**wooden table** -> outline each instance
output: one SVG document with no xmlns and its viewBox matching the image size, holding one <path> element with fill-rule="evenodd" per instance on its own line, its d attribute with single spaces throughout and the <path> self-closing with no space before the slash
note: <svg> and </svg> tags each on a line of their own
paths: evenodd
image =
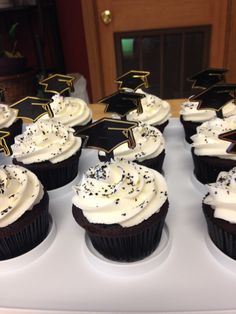
<svg viewBox="0 0 236 314">
<path fill-rule="evenodd" d="M 105 104 L 97 103 L 95 104 L 89 104 L 89 107 L 92 109 L 93 113 L 93 119 L 96 120 L 101 118 L 105 116 L 107 116 L 108 117 L 112 115 L 109 113 L 104 113 Z M 172 117 L 178 117 L 179 115 L 180 108 L 180 104 L 186 100 L 187 99 L 169 99 L 171 100 L 166 100 L 170 103 L 171 107 Z"/>
</svg>

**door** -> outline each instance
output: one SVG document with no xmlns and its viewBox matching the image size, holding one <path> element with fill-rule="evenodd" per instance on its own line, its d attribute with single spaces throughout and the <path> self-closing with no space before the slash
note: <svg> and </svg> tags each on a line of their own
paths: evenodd
<svg viewBox="0 0 236 314">
<path fill-rule="evenodd" d="M 117 90 L 117 86 L 114 82 L 116 77 L 127 70 L 132 66 L 139 66 L 140 70 L 150 70 L 151 86 L 153 93 L 165 98 L 173 98 L 184 97 L 190 87 L 185 85 L 186 78 L 206 66 L 215 67 L 224 67 L 226 58 L 227 22 L 229 11 L 229 0 L 110 0 L 82 0 L 82 7 L 88 53 L 93 102 Z M 133 61 L 129 64 L 128 54 L 133 53 Z M 101 13 L 107 17 L 107 21 L 101 18 Z M 134 50 L 139 46 L 138 51 Z M 135 55 L 138 61 L 135 62 Z"/>
</svg>

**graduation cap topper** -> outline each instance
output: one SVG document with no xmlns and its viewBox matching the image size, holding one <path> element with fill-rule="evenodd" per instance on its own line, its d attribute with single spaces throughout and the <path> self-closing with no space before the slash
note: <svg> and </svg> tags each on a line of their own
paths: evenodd
<svg viewBox="0 0 236 314">
<path fill-rule="evenodd" d="M 143 86 L 146 88 L 148 87 L 148 83 L 147 76 L 151 73 L 147 71 L 143 71 L 131 70 L 130 71 L 122 75 L 115 80 L 115 82 L 119 84 L 119 86 L 118 88 L 122 90 L 126 89 L 130 89 L 135 90 Z"/>
<path fill-rule="evenodd" d="M 105 103 L 106 107 L 104 111 L 107 112 L 115 113 L 122 117 L 124 117 L 131 111 L 137 109 L 138 113 L 142 113 L 143 109 L 142 111 L 141 99 L 145 97 L 145 95 L 143 94 L 131 92 L 122 91 L 118 91 L 118 92 L 112 94 L 106 97 L 99 101 L 99 103 Z"/>
<path fill-rule="evenodd" d="M 138 125 L 138 122 L 124 121 L 113 119 L 107 118 L 103 118 L 99 120 L 84 128 L 79 130 L 74 133 L 75 136 L 79 136 L 86 139 L 83 143 L 83 147 L 89 148 L 93 148 L 104 151 L 106 153 L 107 159 L 113 158 L 113 150 L 117 147 L 126 142 L 130 148 L 134 148 L 136 144 L 135 145 L 135 140 L 132 131 L 132 129 Z"/>
<path fill-rule="evenodd" d="M 73 92 L 74 91 L 73 84 L 74 77 L 67 75 L 58 74 L 54 74 L 44 79 L 39 82 L 40 85 L 44 86 L 44 91 L 49 93 L 60 94 L 64 93 L 65 91 L 69 91 Z"/>
<path fill-rule="evenodd" d="M 10 144 L 8 143 L 8 139 L 10 135 L 10 132 L 8 132 L 0 130 L 0 152 L 2 152 L 3 151 L 6 156 L 10 156 L 11 154 Z"/>
<path fill-rule="evenodd" d="M 188 78 L 189 81 L 193 81 L 192 88 L 198 88 L 205 89 L 210 87 L 217 83 L 226 81 L 225 80 L 225 74 L 228 70 L 227 69 L 215 68 L 208 68 L 199 72 Z"/>
<path fill-rule="evenodd" d="M 18 113 L 17 115 L 18 117 L 30 120 L 32 122 L 34 122 L 42 116 L 47 113 L 48 113 L 49 117 L 53 117 L 53 113 L 51 109 L 50 104 L 51 100 L 50 99 L 46 99 L 28 96 L 11 105 L 10 107 L 17 109 L 18 109 Z"/>
<path fill-rule="evenodd" d="M 227 153 L 236 154 L 236 129 L 234 130 L 232 130 L 218 135 L 219 139 L 230 142 L 231 143 L 228 147 L 226 151 Z"/>
<path fill-rule="evenodd" d="M 236 97 L 236 84 L 222 84 L 220 85 L 215 85 L 191 97 L 190 96 L 190 101 L 198 101 L 199 103 L 197 109 L 202 110 L 200 109 L 204 109 L 215 110 L 218 117 L 223 118 L 223 113 L 222 111 L 224 106 L 230 101 L 235 99 Z"/>
</svg>

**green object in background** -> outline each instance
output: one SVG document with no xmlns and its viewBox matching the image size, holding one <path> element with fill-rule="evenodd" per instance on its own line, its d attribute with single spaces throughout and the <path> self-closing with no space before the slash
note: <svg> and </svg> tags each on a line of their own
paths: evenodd
<svg viewBox="0 0 236 314">
<path fill-rule="evenodd" d="M 124 57 L 131 57 L 133 56 L 134 40 L 133 38 L 123 38 L 122 40 L 121 38 L 122 53 Z"/>
</svg>

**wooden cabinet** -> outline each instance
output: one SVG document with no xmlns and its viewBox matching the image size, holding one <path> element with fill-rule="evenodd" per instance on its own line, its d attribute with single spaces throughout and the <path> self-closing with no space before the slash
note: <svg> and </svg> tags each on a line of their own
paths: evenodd
<svg viewBox="0 0 236 314">
<path fill-rule="evenodd" d="M 172 97 L 171 92 L 176 88 L 176 97 L 185 97 L 188 90 L 184 86 L 187 77 L 198 69 L 200 70 L 206 66 L 215 67 L 224 67 L 229 68 L 228 80 L 236 82 L 236 70 L 233 60 L 233 55 L 235 44 L 236 29 L 235 24 L 235 1 L 227 0 L 125 0 L 82 0 L 82 6 L 87 44 L 93 101 L 96 101 L 102 97 L 115 91 L 117 87 L 113 80 L 127 67 L 122 67 L 122 61 L 120 57 L 126 48 L 121 45 L 121 39 L 132 39 L 133 43 L 141 40 L 140 51 L 144 49 L 143 43 L 148 43 L 146 39 L 156 34 L 156 42 L 162 41 L 160 50 L 156 49 L 154 43 L 149 43 L 150 49 L 149 53 L 150 67 L 156 62 L 153 81 L 154 90 L 166 98 Z M 142 53 L 136 52 L 139 56 L 137 62 L 133 64 L 144 70 L 153 70 L 146 67 L 141 57 Z M 200 30 L 204 35 L 192 37 L 186 42 L 186 33 L 193 33 Z M 100 15 L 108 10 L 110 14 L 110 20 L 106 25 Z M 175 86 L 174 82 L 179 82 L 179 88 Z M 161 85 L 159 89 L 155 85 L 155 80 L 157 86 Z M 120 42 L 116 41 L 119 36 Z M 132 41 L 127 42 L 130 46 Z M 189 64 L 187 69 L 185 63 Z"/>
</svg>

